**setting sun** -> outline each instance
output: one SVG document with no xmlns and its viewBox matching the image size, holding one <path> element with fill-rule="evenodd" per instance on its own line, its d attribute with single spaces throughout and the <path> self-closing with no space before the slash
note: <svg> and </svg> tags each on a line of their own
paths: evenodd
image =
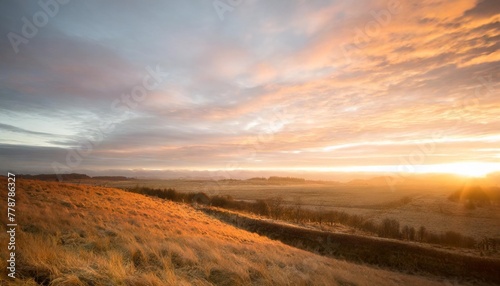
<svg viewBox="0 0 500 286">
<path fill-rule="evenodd" d="M 448 173 L 455 174 L 468 177 L 483 177 L 491 173 L 500 171 L 500 163 L 466 162 L 459 162 L 455 163 L 451 163 L 432 165 L 426 166 L 422 168 L 427 173 Z"/>
</svg>

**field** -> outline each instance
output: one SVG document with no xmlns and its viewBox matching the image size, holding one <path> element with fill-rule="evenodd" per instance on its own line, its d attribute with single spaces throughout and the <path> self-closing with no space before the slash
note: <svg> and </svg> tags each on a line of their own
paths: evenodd
<svg viewBox="0 0 500 286">
<path fill-rule="evenodd" d="M 253 200 L 274 198 L 280 196 L 290 205 L 299 204 L 306 208 L 318 210 L 333 210 L 344 211 L 351 214 L 357 214 L 376 221 L 381 221 L 386 218 L 396 219 L 402 226 L 406 225 L 416 228 L 424 226 L 430 231 L 437 233 L 449 231 L 455 231 L 479 240 L 485 237 L 500 238 L 500 204 L 492 204 L 470 209 L 463 203 L 452 202 L 447 197 L 468 182 L 458 180 L 450 183 L 436 182 L 425 183 L 419 182 L 401 184 L 392 190 L 385 180 L 369 181 L 361 181 L 349 183 L 321 182 L 285 183 L 280 184 L 263 181 L 228 180 L 223 181 L 203 180 L 137 180 L 115 181 L 101 181 L 89 180 L 81 183 L 98 184 L 122 188 L 132 188 L 138 186 L 154 188 L 172 188 L 181 192 L 204 192 L 209 195 L 228 195 L 237 200 Z"/>
<path fill-rule="evenodd" d="M 270 239 L 245 231 L 224 223 L 186 204 L 181 204 L 105 187 L 25 180 L 21 179 L 17 181 L 16 210 L 19 227 L 16 242 L 16 280 L 6 280 L 7 254 L 6 246 L 0 249 L 1 285 L 447 285 L 456 281 L 398 273 L 356 264 L 325 257 L 291 247 Z M 5 246 L 8 239 L 4 224 L 1 225 L 0 243 Z M 3 195 L 0 203 L 6 206 L 6 199 Z M 0 182 L 6 186 L 7 181 L 3 176 Z"/>
</svg>

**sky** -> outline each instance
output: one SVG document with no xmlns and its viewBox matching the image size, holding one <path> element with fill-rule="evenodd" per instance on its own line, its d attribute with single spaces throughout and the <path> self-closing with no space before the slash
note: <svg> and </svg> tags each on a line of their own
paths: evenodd
<svg viewBox="0 0 500 286">
<path fill-rule="evenodd" d="M 496 0 L 352 1 L 258 1 L 246 0 L 166 1 L 100 1 L 42 0 L 38 1 L 3 1 L 0 5 L 0 170 L 24 173 L 65 173 L 89 170 L 102 173 L 157 172 L 172 170 L 256 170 L 270 172 L 304 170 L 323 172 L 397 172 L 401 173 L 445 172 L 478 175 L 500 170 L 500 2 Z"/>
</svg>

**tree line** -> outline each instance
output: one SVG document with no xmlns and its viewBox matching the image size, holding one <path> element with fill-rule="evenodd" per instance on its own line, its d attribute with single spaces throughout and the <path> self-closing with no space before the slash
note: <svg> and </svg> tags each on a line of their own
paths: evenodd
<svg viewBox="0 0 500 286">
<path fill-rule="evenodd" d="M 234 199 L 228 195 L 221 195 L 209 196 L 203 192 L 193 193 L 178 192 L 174 189 L 156 189 L 144 187 L 137 187 L 127 190 L 133 192 L 158 197 L 164 199 L 177 202 L 194 203 L 250 213 L 274 219 L 297 223 L 316 223 L 320 225 L 328 225 L 333 226 L 338 223 L 344 225 L 360 230 L 374 234 L 380 237 L 436 244 L 466 248 L 476 248 L 478 244 L 474 238 L 453 231 L 449 231 L 442 233 L 435 233 L 428 230 L 423 226 L 416 228 L 407 225 L 401 226 L 398 220 L 387 218 L 379 222 L 377 222 L 360 215 L 347 213 L 343 211 L 316 209 L 316 210 L 305 208 L 299 199 L 291 203 L 287 202 L 281 197 L 275 197 L 267 200 L 245 201 L 239 201 Z"/>
</svg>

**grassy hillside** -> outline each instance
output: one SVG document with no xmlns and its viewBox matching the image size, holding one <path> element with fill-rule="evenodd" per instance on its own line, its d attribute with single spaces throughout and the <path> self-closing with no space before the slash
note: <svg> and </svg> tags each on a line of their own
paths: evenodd
<svg viewBox="0 0 500 286">
<path fill-rule="evenodd" d="M 424 273 L 454 279 L 473 281 L 477 283 L 500 283 L 500 260 L 476 256 L 467 255 L 457 251 L 446 251 L 424 244 L 412 242 L 404 242 L 399 240 L 373 237 L 363 235 L 323 231 L 286 223 L 264 219 L 249 215 L 213 207 L 205 207 L 203 211 L 224 221 L 244 229 L 279 240 L 289 245 L 316 253 L 336 258 L 341 258 L 351 261 L 385 267 L 406 273 Z"/>
<path fill-rule="evenodd" d="M 107 180 L 81 180 L 81 183 L 105 185 L 121 188 L 147 187 L 152 188 L 172 188 L 179 192 L 204 192 L 209 195 L 229 195 L 236 200 L 262 200 L 282 197 L 286 203 L 292 205 L 299 200 L 305 209 L 342 211 L 352 215 L 360 215 L 377 223 L 381 222 L 385 219 L 396 219 L 402 227 L 406 225 L 417 229 L 423 226 L 429 231 L 437 234 L 451 231 L 480 240 L 486 237 L 500 239 L 500 204 L 496 204 L 499 186 L 494 187 L 493 183 L 486 180 L 467 182 L 463 178 L 426 176 L 418 180 L 412 180 L 403 184 L 398 184 L 394 191 L 383 178 L 377 178 L 370 180 L 354 181 L 350 183 L 312 182 L 308 181 L 301 183 L 275 184 L 266 180 L 223 180 L 219 181 L 209 180 L 134 180 L 117 181 Z M 491 196 L 492 203 L 480 206 L 476 203 L 471 204 L 467 200 L 469 196 L 460 196 L 457 203 L 451 195 L 462 189 L 466 184 L 481 185 L 486 194 Z"/>
<path fill-rule="evenodd" d="M 423 277 L 412 276 L 366 267 L 315 255 L 230 226 L 208 216 L 188 206 L 125 192 L 117 189 L 25 180 L 19 180 L 17 184 L 17 197 L 16 216 L 19 226 L 17 236 L 17 279 L 13 280 L 6 277 L 7 239 L 4 214 L 0 234 L 0 285 L 6 285 L 437 285 L 441 284 Z M 6 205 L 6 196 L 2 195 L 0 202 L 3 210 Z M 0 181 L 6 187 L 7 181 L 3 176 Z"/>
</svg>

